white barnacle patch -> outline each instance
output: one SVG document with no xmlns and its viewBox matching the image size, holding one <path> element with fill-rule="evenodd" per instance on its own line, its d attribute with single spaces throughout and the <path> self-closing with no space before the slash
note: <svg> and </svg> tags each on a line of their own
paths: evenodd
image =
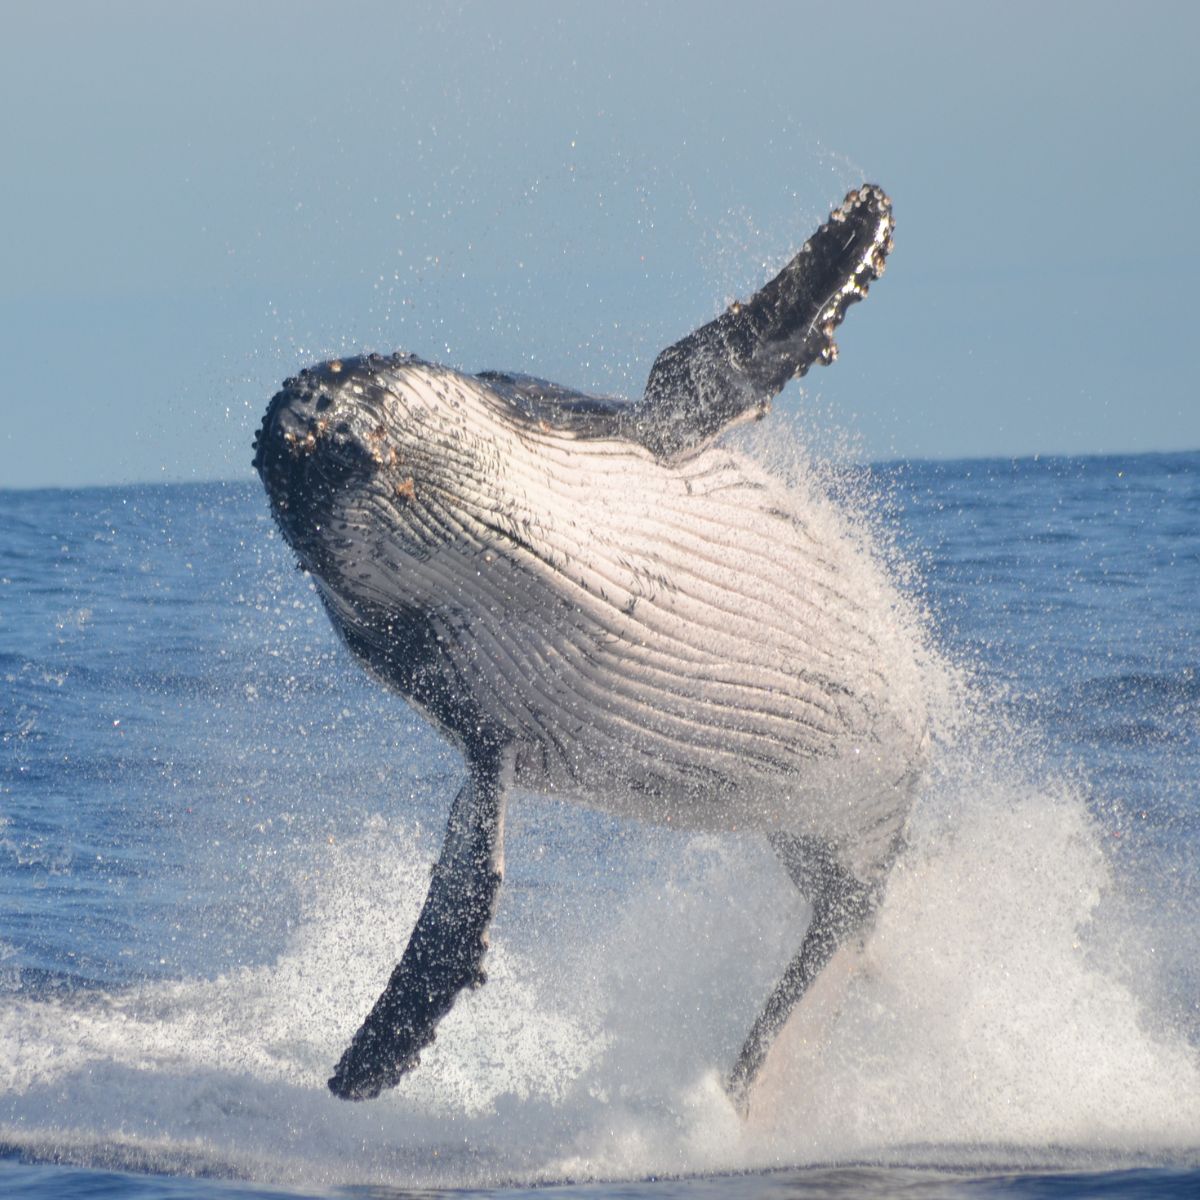
<svg viewBox="0 0 1200 1200">
<path fill-rule="evenodd" d="M 317 439 L 312 429 L 302 435 L 294 430 L 288 430 L 282 436 L 290 454 L 294 457 L 304 456 L 312 453 L 316 446 Z"/>
</svg>

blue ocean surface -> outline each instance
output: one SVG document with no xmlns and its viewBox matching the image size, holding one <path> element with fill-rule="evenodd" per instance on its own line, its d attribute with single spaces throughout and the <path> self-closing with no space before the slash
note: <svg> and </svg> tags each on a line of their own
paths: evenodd
<svg viewBox="0 0 1200 1200">
<path fill-rule="evenodd" d="M 831 482 L 870 517 L 930 635 L 929 690 L 942 696 L 934 759 L 874 933 L 815 1032 L 783 1051 L 744 1123 L 719 1085 L 755 1012 L 802 935 L 807 910 L 759 839 L 649 829 L 532 795 L 514 801 L 487 985 L 456 1005 L 415 1073 L 378 1101 L 346 1105 L 327 1093 L 324 1080 L 397 959 L 420 904 L 462 763 L 420 718 L 364 675 L 337 642 L 312 589 L 275 532 L 259 487 L 240 483 L 0 493 L 0 1195 L 28 1197 L 398 1197 L 436 1192 L 626 1198 L 1200 1196 L 1200 453 L 1185 454 L 895 464 Z"/>
</svg>

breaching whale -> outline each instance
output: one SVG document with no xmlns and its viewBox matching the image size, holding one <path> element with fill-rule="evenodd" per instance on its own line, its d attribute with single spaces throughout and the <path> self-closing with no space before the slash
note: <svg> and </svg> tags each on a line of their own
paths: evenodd
<svg viewBox="0 0 1200 1200">
<path fill-rule="evenodd" d="M 783 484 L 715 436 L 739 419 L 760 416 L 787 381 L 835 358 L 834 329 L 880 273 L 892 244 L 892 204 L 880 188 L 868 184 L 850 193 L 780 273 L 753 296 L 658 354 L 640 401 L 599 399 L 529 376 L 488 371 L 471 375 L 406 354 L 339 359 L 304 369 L 273 397 L 255 441 L 255 461 L 279 528 L 314 582 L 335 629 L 371 673 L 408 700 L 462 749 L 469 775 L 453 804 L 427 898 L 398 965 L 328 1081 L 332 1092 L 348 1100 L 374 1097 L 413 1068 L 461 989 L 482 983 L 487 930 L 501 881 L 504 800 L 515 786 L 686 829 L 762 829 L 813 912 L 799 949 L 750 1031 L 726 1086 L 742 1102 L 776 1030 L 838 945 L 865 930 L 898 847 L 927 740 L 913 647 L 896 617 L 895 594 L 860 568 L 863 553 L 851 537 L 812 520 Z"/>
</svg>

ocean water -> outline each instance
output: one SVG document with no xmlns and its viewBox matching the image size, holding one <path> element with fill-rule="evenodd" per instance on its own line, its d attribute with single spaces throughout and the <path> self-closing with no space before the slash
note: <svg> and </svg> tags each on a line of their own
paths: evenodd
<svg viewBox="0 0 1200 1200">
<path fill-rule="evenodd" d="M 273 528 L 257 485 L 184 485 L 0 494 L 0 1195 L 31 1197 L 405 1196 L 443 1190 L 599 1197 L 1040 1196 L 1200 1195 L 1200 453 L 1099 458 L 903 464 L 832 482 L 873 513 L 939 651 L 929 686 L 952 697 L 878 924 L 865 949 L 832 975 L 821 1012 L 788 1030 L 746 1122 L 732 1112 L 719 1086 L 746 1029 L 802 932 L 807 910 L 758 840 L 649 830 L 533 796 L 514 800 L 487 986 L 457 1004 L 416 1073 L 380 1101 L 350 1106 L 328 1096 L 323 1081 L 396 960 L 421 902 L 461 764 L 431 730 L 350 662 Z"/>
</svg>

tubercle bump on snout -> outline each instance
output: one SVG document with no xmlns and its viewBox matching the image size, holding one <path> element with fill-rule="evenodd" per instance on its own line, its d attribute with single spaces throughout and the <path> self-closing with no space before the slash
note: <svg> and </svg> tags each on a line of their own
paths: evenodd
<svg viewBox="0 0 1200 1200">
<path fill-rule="evenodd" d="M 397 513 L 408 510 L 421 522 L 429 496 L 424 475 L 404 439 L 402 381 L 394 372 L 422 361 L 407 353 L 328 360 L 305 368 L 285 380 L 269 404 L 255 439 L 254 466 L 260 476 L 280 531 L 299 556 L 304 569 L 337 576 L 345 572 L 348 559 L 340 542 L 349 521 L 374 506 Z"/>
<path fill-rule="evenodd" d="M 376 353 L 342 359 L 333 359 L 307 367 L 287 379 L 271 401 L 254 440 L 255 457 L 252 464 L 270 488 L 266 473 L 283 462 L 311 458 L 325 442 L 346 453 L 356 442 L 374 468 L 396 467 L 402 460 L 397 448 L 388 443 L 383 422 L 374 418 L 365 430 L 363 413 L 370 411 L 372 394 L 387 389 L 380 376 L 386 369 L 421 361 L 405 351 L 384 356 Z"/>
</svg>

